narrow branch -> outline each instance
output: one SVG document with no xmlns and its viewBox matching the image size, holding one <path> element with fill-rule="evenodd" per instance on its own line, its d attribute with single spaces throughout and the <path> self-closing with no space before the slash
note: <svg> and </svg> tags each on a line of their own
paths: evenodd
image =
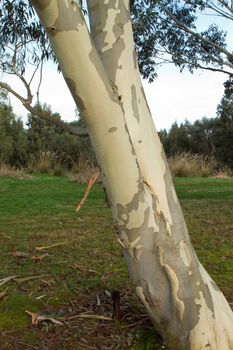
<svg viewBox="0 0 233 350">
<path fill-rule="evenodd" d="M 223 10 L 218 8 L 215 4 L 208 4 L 207 7 L 208 8 L 213 11 L 217 13 L 219 16 L 224 17 L 227 19 L 232 20 L 233 20 L 232 13 L 232 12 L 231 10 L 231 14 L 230 14 Z"/>
<path fill-rule="evenodd" d="M 21 103 L 22 101 L 23 106 L 26 102 L 26 99 L 20 95 L 12 89 L 11 88 L 8 84 L 1 82 L 0 83 L 0 88 L 7 90 L 7 91 L 13 95 L 19 100 L 20 100 Z"/>
<path fill-rule="evenodd" d="M 216 48 L 216 49 L 222 53 L 223 53 L 228 57 L 232 59 L 233 59 L 233 55 L 228 51 L 227 50 L 211 41 L 212 40 L 207 39 L 198 33 L 197 33 L 193 31 L 181 22 L 167 9 L 162 5 L 161 6 L 162 8 L 167 15 L 182 29 L 186 32 L 199 39 L 209 45 Z M 232 67 L 233 66 L 226 62 L 224 62 L 224 64 L 232 68 Z"/>
<path fill-rule="evenodd" d="M 88 136 L 88 133 L 86 129 L 81 127 L 80 128 L 76 128 L 71 126 L 67 123 L 61 120 L 58 120 L 52 117 L 49 113 L 50 112 L 42 111 L 38 111 L 38 109 L 32 106 L 31 105 L 29 100 L 25 98 L 20 95 L 15 91 L 7 84 L 2 82 L 0 82 L 0 88 L 4 89 L 6 90 L 17 98 L 24 106 L 29 112 L 39 117 L 40 118 L 49 122 L 56 125 L 61 128 L 65 131 L 73 135 L 81 137 L 84 136 Z"/>
<path fill-rule="evenodd" d="M 197 64 L 197 68 L 203 69 L 204 70 L 208 70 L 210 71 L 223 73 L 225 74 L 232 75 L 232 72 L 222 69 L 218 68 L 220 69 L 212 67 L 206 67 L 199 64 Z"/>
<path fill-rule="evenodd" d="M 219 3 L 223 5 L 221 6 L 224 6 L 227 10 L 233 14 L 232 0 L 231 2 L 231 6 L 229 6 L 227 2 L 224 0 L 219 0 Z"/>
<path fill-rule="evenodd" d="M 25 78 L 20 74 L 18 72 L 15 68 L 15 67 L 8 64 L 7 64 L 9 67 L 11 71 L 12 69 L 13 74 L 17 76 L 21 81 L 25 87 L 27 92 L 27 101 L 32 102 L 33 96 L 31 92 L 30 86 L 27 82 Z M 24 100 L 26 100 L 25 98 Z"/>
<path fill-rule="evenodd" d="M 40 89 L 42 82 L 43 68 L 43 59 L 41 62 L 40 72 L 40 76 L 38 85 L 37 90 L 37 99 L 39 102 L 39 95 Z"/>
<path fill-rule="evenodd" d="M 86 128 L 79 127 L 77 128 L 71 126 L 67 123 L 61 120 L 58 120 L 52 117 L 49 113 L 50 112 L 43 111 L 39 111 L 35 108 L 31 106 L 27 101 L 25 104 L 24 102 L 24 106 L 30 113 L 34 114 L 40 118 L 45 120 L 51 123 L 56 125 L 72 135 L 78 136 L 80 137 L 84 136 L 88 136 L 88 133 Z"/>
<path fill-rule="evenodd" d="M 212 67 L 207 67 L 202 65 L 198 63 L 196 63 L 195 66 L 195 68 L 199 68 L 204 70 L 208 70 L 210 71 L 223 73 L 228 75 L 232 75 L 232 72 L 224 69 Z M 168 59 L 165 59 L 161 58 L 161 60 L 163 59 L 160 64 L 167 63 L 173 64 L 173 61 Z M 182 58 L 182 65 L 183 63 L 186 64 L 193 65 L 193 63 L 186 59 Z M 165 53 L 170 56 L 171 56 L 174 54 L 173 52 L 166 49 L 164 49 L 164 53 Z M 217 60 L 212 60 L 214 61 L 218 64 L 220 65 L 223 63 Z"/>
<path fill-rule="evenodd" d="M 29 82 L 29 86 L 31 84 L 39 67 L 40 66 L 40 62 L 39 64 L 36 64 L 36 67 L 33 72 L 31 78 Z"/>
</svg>

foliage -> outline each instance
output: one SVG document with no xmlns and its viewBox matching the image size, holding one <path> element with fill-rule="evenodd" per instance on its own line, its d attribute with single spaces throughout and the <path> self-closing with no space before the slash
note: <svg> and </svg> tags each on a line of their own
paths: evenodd
<svg viewBox="0 0 233 350">
<path fill-rule="evenodd" d="M 209 159 L 213 156 L 216 160 L 218 169 L 226 165 L 233 169 L 233 146 L 232 142 L 233 136 L 233 101 L 229 98 L 224 97 L 218 107 L 217 112 L 217 117 L 208 119 L 204 118 L 197 120 L 192 124 L 187 121 L 179 125 L 175 122 L 171 127 L 169 131 L 163 130 L 160 133 L 160 137 L 166 153 L 168 157 L 173 157 L 178 154 L 183 153 L 200 154 Z"/>
<path fill-rule="evenodd" d="M 207 69 L 215 71 L 221 71 L 231 75 L 232 69 L 233 55 L 226 47 L 226 32 L 220 28 L 215 22 L 216 15 L 221 17 L 226 21 L 233 21 L 233 11 L 231 6 L 228 2 L 207 0 L 203 1 L 196 0 L 188 1 L 175 0 L 171 1 L 165 0 L 158 1 L 152 0 L 134 0 L 132 8 L 132 15 L 135 41 L 140 69 L 143 77 L 153 81 L 157 74 L 156 70 L 158 66 L 164 63 L 173 63 L 177 66 L 179 66 L 181 71 L 186 68 L 192 72 L 197 68 Z M 198 24 L 198 16 L 212 15 L 213 21 L 206 30 L 200 30 Z"/>
<path fill-rule="evenodd" d="M 27 124 L 28 129 L 27 130 L 28 146 L 30 150 L 33 154 L 41 151 L 45 152 L 51 149 L 51 145 L 53 141 L 54 136 L 57 134 L 61 134 L 63 130 L 55 125 L 44 120 L 40 118 L 33 114 L 29 114 Z M 50 107 L 45 104 L 43 105 L 35 105 L 36 110 L 48 112 L 54 119 L 60 119 L 60 116 L 56 113 L 52 113 Z"/>
<path fill-rule="evenodd" d="M 24 128 L 22 121 L 14 114 L 7 96 L 1 96 L 0 105 L 0 163 L 4 163 L 18 168 L 27 166 L 30 172 L 37 171 L 48 172 L 53 171 L 61 175 L 65 169 L 74 169 L 76 165 L 82 161 L 87 163 L 88 166 L 95 164 L 95 158 L 89 137 L 80 138 L 63 131 L 63 129 L 52 123 L 44 120 L 32 114 L 28 114 L 27 128 Z M 46 112 L 54 119 L 60 120 L 59 114 L 52 112 L 49 106 L 45 105 L 36 105 L 35 109 Z M 83 123 L 79 121 L 70 123 L 72 126 L 79 127 Z"/>
<path fill-rule="evenodd" d="M 233 21 L 233 11 L 228 2 L 207 0 L 200 1 L 196 0 L 187 1 L 175 0 L 171 1 L 165 0 L 133 0 L 131 4 L 131 8 L 135 42 L 138 56 L 139 66 L 143 77 L 152 81 L 156 76 L 156 68 L 164 63 L 172 62 L 182 70 L 187 67 L 190 71 L 200 68 L 221 71 L 231 75 L 233 55 L 226 47 L 226 32 L 215 23 L 216 14 L 226 21 Z M 37 64 L 44 60 L 51 58 L 55 60 L 45 32 L 29 2 L 24 0 L 2 0 L 0 6 L 0 29 L 1 33 L 0 50 L 2 64 L 1 69 L 5 71 L 11 70 L 8 63 L 19 71 L 24 72 L 26 62 Z M 206 30 L 199 30 L 197 20 L 199 15 L 203 16 L 207 13 L 212 15 L 213 21 Z"/>
<path fill-rule="evenodd" d="M 23 124 L 21 120 L 16 118 L 14 114 L 11 106 L 6 96 L 2 96 L 0 103 L 0 141 L 1 139 L 0 146 L 0 163 L 7 163 L 14 166 L 20 166 L 25 165 L 26 159 L 26 133 L 23 127 Z"/>
</svg>

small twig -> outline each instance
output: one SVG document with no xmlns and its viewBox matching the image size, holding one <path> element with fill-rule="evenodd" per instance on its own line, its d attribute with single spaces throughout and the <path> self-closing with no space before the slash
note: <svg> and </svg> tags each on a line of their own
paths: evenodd
<svg viewBox="0 0 233 350">
<path fill-rule="evenodd" d="M 76 209 L 76 212 L 78 212 L 84 204 L 93 186 L 99 177 L 100 176 L 100 172 L 96 172 L 98 173 L 93 174 L 89 180 L 87 187 L 85 191 L 85 193 L 83 197 L 79 203 Z"/>
<path fill-rule="evenodd" d="M 12 279 L 18 283 L 23 283 L 31 280 L 38 279 L 48 276 L 48 274 L 44 274 L 42 275 L 38 275 L 26 277 L 18 278 L 17 278 Z"/>
<path fill-rule="evenodd" d="M 7 255 L 12 255 L 14 257 L 24 258 L 28 258 L 29 256 L 29 254 L 24 252 L 16 251 L 11 252 L 7 253 Z"/>
<path fill-rule="evenodd" d="M 47 281 L 43 279 L 41 279 L 42 282 L 50 287 L 51 287 L 52 283 L 51 285 L 51 281 Z"/>
<path fill-rule="evenodd" d="M 1 286 L 11 281 L 12 280 L 13 280 L 18 276 L 16 275 L 12 276 L 11 276 L 1 279 L 0 282 L 0 286 Z"/>
<path fill-rule="evenodd" d="M 36 300 L 40 300 L 45 297 L 46 297 L 47 294 L 43 294 L 45 295 L 41 295 L 35 298 Z"/>
<path fill-rule="evenodd" d="M 102 316 L 103 315 L 98 315 L 82 314 L 76 314 L 78 315 L 74 315 L 67 318 L 66 320 L 73 320 L 77 318 L 79 318 L 94 319 L 101 320 L 111 321 L 114 320 L 110 317 Z"/>
<path fill-rule="evenodd" d="M 54 318 L 43 315 L 40 315 L 36 313 L 26 310 L 25 309 L 25 313 L 26 313 L 31 316 L 32 320 L 32 325 L 33 325 L 37 326 L 39 322 L 48 321 L 53 322 L 51 323 L 59 325 L 63 326 L 63 324 L 62 322 L 55 319 Z"/>
<path fill-rule="evenodd" d="M 79 265 L 75 263 L 74 262 L 71 266 L 72 268 L 77 269 L 78 269 L 83 272 L 97 273 L 98 275 L 98 271 L 90 269 L 88 269 L 81 265 Z"/>
<path fill-rule="evenodd" d="M 58 243 L 47 246 L 45 246 L 35 247 L 35 250 L 39 251 L 48 249 L 59 246 L 67 244 L 67 242 L 61 242 L 63 243 Z"/>
<path fill-rule="evenodd" d="M 37 89 L 37 94 L 36 92 L 37 95 L 37 99 L 39 103 L 39 93 L 42 82 L 43 68 L 43 61 L 42 59 L 40 70 L 40 76 L 39 83 Z"/>
</svg>

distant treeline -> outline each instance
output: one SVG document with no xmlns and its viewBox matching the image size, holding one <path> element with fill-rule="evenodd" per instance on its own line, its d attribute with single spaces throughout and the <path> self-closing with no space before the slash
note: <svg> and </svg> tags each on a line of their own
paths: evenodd
<svg viewBox="0 0 233 350">
<path fill-rule="evenodd" d="M 90 164 L 96 160 L 90 143 L 89 137 L 80 138 L 63 131 L 63 129 L 53 124 L 43 120 L 34 115 L 29 114 L 27 123 L 25 128 L 22 121 L 16 117 L 10 104 L 6 97 L 1 96 L 0 103 L 0 162 L 15 167 L 20 167 L 31 168 L 32 171 L 35 170 L 39 162 L 43 161 L 55 165 L 61 165 L 67 169 L 77 166 L 81 159 L 85 159 Z M 36 107 L 50 113 L 53 118 L 60 119 L 59 114 L 53 113 L 47 105 Z M 79 121 L 71 123 L 74 127 L 82 123 Z"/>
<path fill-rule="evenodd" d="M 21 120 L 16 117 L 10 104 L 6 96 L 0 96 L 0 163 L 4 163 L 16 167 L 36 168 L 36 165 L 42 160 L 46 159 L 69 170 L 81 161 L 86 161 L 90 164 L 95 162 L 94 154 L 91 146 L 89 137 L 77 137 L 63 131 L 62 128 L 41 119 L 29 113 L 26 129 Z M 214 157 L 219 167 L 227 166 L 233 169 L 233 107 L 229 100 L 223 99 L 221 103 L 218 107 L 217 117 L 209 119 L 205 118 L 195 121 L 192 125 L 188 120 L 180 124 L 174 123 L 171 127 L 169 131 L 163 130 L 159 132 L 167 157 L 169 158 L 181 153 L 199 154 L 208 157 Z M 53 113 L 47 105 L 37 107 L 44 111 L 49 112 L 53 118 L 60 119 L 59 114 Z M 79 121 L 71 123 L 72 126 L 80 126 L 83 122 Z"/>
<path fill-rule="evenodd" d="M 233 108 L 229 109 L 226 114 L 226 110 L 222 114 L 219 106 L 218 110 L 219 114 L 216 118 L 203 118 L 200 120 L 196 120 L 192 125 L 188 120 L 178 125 L 176 122 L 172 125 L 169 131 L 163 130 L 159 131 L 160 138 L 164 146 L 165 152 L 168 158 L 172 157 L 178 154 L 183 153 L 199 154 L 205 156 L 215 158 L 219 167 L 227 166 L 233 169 Z"/>
</svg>

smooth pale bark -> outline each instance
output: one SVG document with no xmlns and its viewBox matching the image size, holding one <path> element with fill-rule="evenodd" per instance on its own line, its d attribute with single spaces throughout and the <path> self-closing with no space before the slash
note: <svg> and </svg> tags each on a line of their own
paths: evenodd
<svg viewBox="0 0 233 350">
<path fill-rule="evenodd" d="M 198 261 L 190 242 L 185 224 L 173 186 L 160 143 L 156 135 L 142 89 L 134 52 L 128 2 L 124 1 L 89 1 L 94 45 L 77 3 L 69 0 L 34 0 L 33 3 L 47 31 L 64 76 L 78 106 L 82 110 L 95 151 L 102 170 L 103 179 L 111 204 L 113 216 L 118 228 L 118 240 L 123 248 L 130 274 L 135 284 L 136 291 L 143 302 L 155 326 L 166 339 L 170 349 L 233 349 L 233 338 L 232 334 L 233 318 L 230 308 L 222 294 Z M 95 44 L 101 54 L 96 51 Z"/>
<path fill-rule="evenodd" d="M 91 28 L 91 32 L 97 49 L 101 57 L 108 75 L 119 94 L 125 115 L 129 132 L 132 140 L 143 178 L 151 191 L 156 195 L 158 207 L 157 210 L 163 213 L 166 223 L 167 229 L 171 234 L 169 246 L 175 249 L 169 253 L 175 259 L 177 247 L 180 247 L 180 254 L 184 259 L 184 263 L 188 269 L 191 264 L 186 260 L 187 254 L 192 261 L 192 270 L 188 270 L 188 276 L 184 274 L 184 269 L 181 265 L 181 271 L 175 270 L 174 272 L 178 281 L 179 289 L 182 290 L 182 284 L 185 288 L 186 294 L 188 288 L 193 296 L 192 304 L 188 305 L 189 300 L 186 301 L 186 308 L 191 312 L 197 313 L 197 309 L 195 304 L 192 306 L 196 290 L 191 282 L 187 287 L 187 281 L 196 280 L 196 283 L 200 284 L 200 279 L 204 284 L 210 279 L 207 273 L 200 277 L 200 273 L 204 270 L 197 261 L 195 254 L 191 254 L 192 249 L 187 232 L 182 213 L 176 199 L 172 200 L 174 192 L 173 184 L 171 183 L 168 169 L 165 169 L 166 165 L 161 147 L 144 95 L 135 55 L 132 29 L 127 1 L 113 1 L 105 2 L 104 5 L 97 0 L 88 0 Z M 215 312 L 213 313 L 217 319 L 224 317 L 225 310 L 219 315 L 219 310 L 218 306 L 219 298 L 216 299 L 214 287 L 211 283 L 207 288 L 212 300 Z M 212 329 L 212 325 L 203 313 L 200 312 L 198 323 L 201 324 L 200 331 L 211 329 L 209 333 L 212 333 L 211 337 L 215 339 Z M 201 336 L 197 331 L 193 332 L 191 328 L 189 339 L 191 343 L 195 343 L 197 338 Z M 188 332 L 189 323 L 184 322 L 184 334 Z M 229 332 L 232 325 L 231 320 L 226 320 L 229 325 Z M 203 349 L 206 344 L 206 338 L 203 336 Z M 199 284 L 199 292 L 205 292 Z M 138 274 L 136 270 L 136 276 L 133 274 L 137 283 Z M 222 297 L 223 305 L 227 305 L 223 297 Z M 180 292 L 181 301 L 184 301 Z M 205 320 L 200 320 L 202 315 Z M 221 326 L 219 332 L 221 338 Z M 154 295 L 153 289 L 150 294 Z M 220 345 L 216 344 L 217 349 Z M 193 271 L 190 277 L 190 271 Z M 133 267 L 136 265 L 132 262 Z M 173 265 L 169 265 L 171 269 Z"/>
</svg>

